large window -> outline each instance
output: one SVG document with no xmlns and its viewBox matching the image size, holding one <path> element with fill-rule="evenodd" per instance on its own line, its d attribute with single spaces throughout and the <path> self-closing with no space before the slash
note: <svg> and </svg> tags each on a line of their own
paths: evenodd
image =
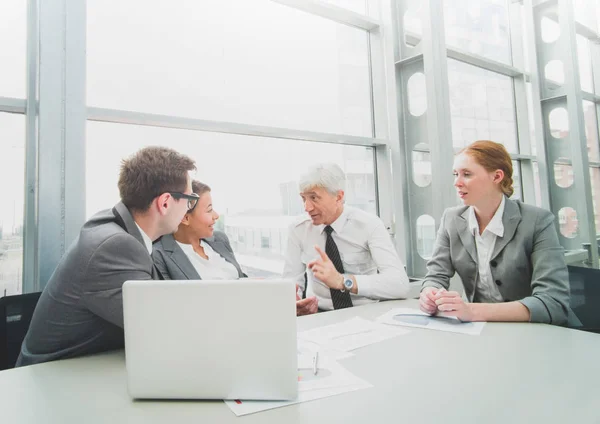
<svg viewBox="0 0 600 424">
<path fill-rule="evenodd" d="M 466 0 L 454 1 L 444 0 L 444 14 L 446 41 L 448 45 L 481 56 L 501 62 L 511 63 L 511 57 L 507 0 Z"/>
<path fill-rule="evenodd" d="M 226 232 L 238 259 L 246 271 L 261 276 L 280 273 L 283 269 L 283 255 L 286 247 L 288 226 L 304 213 L 298 190 L 298 177 L 312 164 L 325 161 L 337 162 L 347 174 L 346 203 L 376 214 L 373 148 L 340 145 L 174 129 L 93 122 L 89 122 L 87 128 L 87 217 L 119 201 L 117 185 L 119 167 L 121 159 L 148 145 L 166 145 L 190 156 L 196 161 L 198 169 L 195 178 L 211 186 L 214 209 L 221 215 L 217 227 Z"/>
<path fill-rule="evenodd" d="M 476 140 L 487 139 L 502 143 L 510 153 L 518 153 L 515 113 L 515 106 L 513 94 L 513 86 L 511 78 L 454 60 L 448 59 L 448 72 L 453 145 L 457 147 L 463 147 Z"/>
<path fill-rule="evenodd" d="M 25 84 L 26 78 L 26 36 L 27 0 L 2 0 L 0 3 L 0 67 L 1 71 L 0 82 L 0 97 L 7 97 L 24 98 L 26 90 Z"/>
<path fill-rule="evenodd" d="M 89 0 L 88 4 L 87 35 L 87 102 L 92 106 L 178 116 L 371 137 L 373 133 L 371 114 L 371 99 L 367 32 L 302 12 L 268 0 L 175 0 L 168 2 Z"/>
<path fill-rule="evenodd" d="M 14 112 L 14 102 L 11 98 L 25 99 L 26 91 L 26 80 L 27 0 L 2 0 L 0 4 L 0 179 L 2 183 L 3 205 L 0 209 L 0 297 L 22 293 L 24 200 L 25 186 L 24 180 L 25 172 L 25 118 L 23 114 L 5 113 L 1 111 Z"/>
<path fill-rule="evenodd" d="M 22 290 L 23 233 L 24 178 L 25 119 L 23 115 L 0 113 L 0 181 L 2 181 L 3 206 L 0 210 L 0 296 L 19 294 Z"/>
</svg>

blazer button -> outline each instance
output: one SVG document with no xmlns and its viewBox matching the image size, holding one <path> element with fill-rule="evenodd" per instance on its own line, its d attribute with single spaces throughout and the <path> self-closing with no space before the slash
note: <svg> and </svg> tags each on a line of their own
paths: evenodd
<svg viewBox="0 0 600 424">
<path fill-rule="evenodd" d="M 503 283 L 499 280 L 495 280 L 495 283 L 499 286 L 503 285 L 501 284 Z"/>
<path fill-rule="evenodd" d="M 493 259 L 490 263 L 490 264 L 492 267 L 496 267 L 497 266 L 497 262 L 494 260 Z"/>
</svg>

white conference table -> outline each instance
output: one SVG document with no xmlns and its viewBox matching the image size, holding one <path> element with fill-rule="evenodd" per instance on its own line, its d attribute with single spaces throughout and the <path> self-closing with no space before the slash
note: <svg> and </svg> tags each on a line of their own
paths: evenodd
<svg viewBox="0 0 600 424">
<path fill-rule="evenodd" d="M 516 324 L 488 323 L 479 337 L 412 328 L 410 333 L 353 351 L 356 355 L 340 362 L 351 372 L 373 384 L 371 388 L 240 417 L 236 417 L 222 401 L 132 401 L 127 394 L 124 352 L 118 351 L 87 357 L 59 361 L 0 372 L 0 422 L 8 424 L 73 423 L 305 423 L 509 423 L 600 423 L 600 335 L 541 324 Z M 405 300 L 380 303 L 298 318 L 300 331 L 358 316 L 373 319 L 395 307 L 418 307 L 417 300 Z"/>
</svg>

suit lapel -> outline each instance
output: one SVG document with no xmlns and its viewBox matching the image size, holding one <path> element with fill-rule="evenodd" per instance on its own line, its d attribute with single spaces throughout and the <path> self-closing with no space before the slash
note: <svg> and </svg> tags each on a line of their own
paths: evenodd
<svg viewBox="0 0 600 424">
<path fill-rule="evenodd" d="M 469 229 L 467 220 L 469 209 L 467 208 L 462 214 L 455 217 L 455 223 L 459 237 L 465 249 L 468 253 L 473 261 L 477 264 L 477 256 L 475 243 L 473 235 Z"/>
<path fill-rule="evenodd" d="M 162 237 L 162 244 L 164 249 L 173 260 L 175 264 L 188 279 L 194 280 L 201 279 L 201 278 L 183 250 L 177 244 L 174 238 L 171 234 L 169 234 Z"/>
<path fill-rule="evenodd" d="M 518 204 L 513 200 L 506 198 L 505 203 L 505 208 L 502 219 L 504 229 L 504 233 L 503 237 L 497 237 L 494 250 L 492 255 L 491 260 L 495 259 L 498 255 L 514 237 L 516 230 L 521 219 L 521 216 Z"/>
</svg>

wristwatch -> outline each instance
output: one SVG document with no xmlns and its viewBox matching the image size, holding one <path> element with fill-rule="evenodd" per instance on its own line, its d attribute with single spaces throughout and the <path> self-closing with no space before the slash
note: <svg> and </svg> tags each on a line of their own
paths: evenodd
<svg viewBox="0 0 600 424">
<path fill-rule="evenodd" d="M 341 290 L 342 292 L 347 290 L 350 291 L 353 287 L 354 283 L 352 279 L 349 275 L 345 274 L 343 274 L 343 287 Z"/>
</svg>

